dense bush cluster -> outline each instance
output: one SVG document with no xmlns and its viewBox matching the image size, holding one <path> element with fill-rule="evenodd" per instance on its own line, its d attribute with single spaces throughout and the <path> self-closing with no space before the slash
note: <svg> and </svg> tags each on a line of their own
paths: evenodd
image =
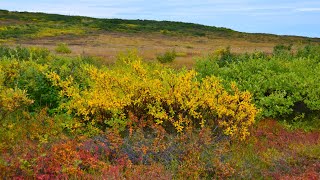
<svg viewBox="0 0 320 180">
<path fill-rule="evenodd" d="M 84 66 L 83 71 L 89 79 L 85 80 L 89 83 L 87 87 L 80 86 L 70 77 L 64 80 L 55 72 L 50 73 L 46 76 L 53 80 L 53 84 L 62 89 L 63 96 L 70 100 L 62 104 L 63 107 L 66 111 L 76 115 L 84 120 L 122 129 L 126 129 L 130 120 L 128 120 L 130 113 L 146 123 L 163 124 L 166 130 L 170 132 L 174 129 L 178 132 L 182 132 L 186 128 L 193 126 L 203 127 L 208 126 L 213 129 L 219 127 L 225 134 L 242 139 L 245 139 L 249 133 L 248 128 L 253 124 L 257 111 L 251 103 L 251 96 L 249 92 L 240 92 L 233 84 L 232 92 L 227 93 L 217 79 L 213 77 L 206 78 L 201 82 L 197 81 L 195 71 L 177 71 L 157 65 L 149 65 L 144 63 L 139 59 L 131 59 L 131 62 L 118 62 L 119 64 L 111 69 L 100 69 L 90 66 Z"/>
<path fill-rule="evenodd" d="M 319 47 L 309 46 L 293 54 L 285 49 L 273 56 L 262 53 L 248 54 L 241 56 L 232 54 L 228 49 L 221 50 L 210 56 L 209 60 L 202 60 L 198 62 L 196 70 L 175 70 L 156 63 L 145 63 L 135 52 L 119 55 L 118 60 L 114 65 L 106 67 L 89 57 L 65 57 L 52 54 L 47 49 L 18 47 L 14 48 L 0 46 L 0 177 L 19 179 L 27 178 L 44 179 L 56 178 L 93 179 L 143 179 L 212 179 L 241 178 L 245 179 L 270 178 L 314 178 L 319 176 L 320 131 L 304 132 L 300 130 L 290 131 L 284 128 L 292 124 L 283 125 L 273 120 L 266 120 L 254 125 L 258 111 L 254 103 L 262 109 L 262 115 L 268 117 L 291 113 L 287 104 L 298 102 L 293 98 L 306 98 L 301 100 L 310 112 L 316 112 L 318 107 L 317 94 L 307 87 L 317 88 L 316 77 L 312 76 L 319 66 Z M 273 95 L 261 95 L 258 91 L 264 91 L 262 84 L 252 84 L 256 89 L 247 88 L 250 84 L 244 77 L 257 77 L 263 78 L 259 83 L 269 82 L 265 86 L 278 89 L 269 92 Z M 251 73 L 261 71 L 272 74 L 275 80 Z M 281 84 L 283 76 L 295 80 L 295 84 Z M 285 53 L 291 54 L 289 59 L 282 59 Z M 313 65 L 313 71 L 301 64 Z M 300 84 L 300 78 L 306 78 L 305 84 Z M 297 72 L 305 73 L 303 77 L 298 77 Z M 288 91 L 294 86 L 298 91 Z M 285 96 L 276 96 L 285 92 Z M 218 72 L 217 77 L 211 75 Z M 263 101 L 259 96 L 265 96 Z M 215 61 L 227 61 L 221 63 Z"/>
<path fill-rule="evenodd" d="M 121 141 L 129 141 L 133 133 L 154 134 L 141 148 L 160 148 L 169 142 L 165 139 L 178 137 L 177 141 L 188 132 L 193 133 L 206 130 L 214 144 L 216 137 L 236 142 L 247 139 L 254 121 L 257 111 L 251 101 L 250 92 L 240 92 L 234 84 L 229 94 L 215 77 L 206 78 L 201 83 L 197 80 L 195 71 L 177 70 L 166 68 L 158 64 L 146 64 L 134 53 L 120 56 L 117 64 L 109 68 L 103 67 L 99 68 L 85 58 L 71 58 L 54 56 L 45 49 L 19 47 L 15 48 L 1 47 L 0 75 L 1 79 L 0 91 L 1 141 L 0 146 L 1 156 L 0 167 L 5 176 L 32 176 L 51 175 L 58 176 L 62 174 L 67 175 L 79 175 L 87 170 L 81 166 L 91 168 L 92 164 L 86 165 L 82 157 L 88 149 L 78 151 L 79 147 L 78 142 L 84 143 L 81 138 L 87 139 L 113 132 L 118 135 Z M 140 154 L 136 152 L 129 144 L 117 144 L 120 151 L 127 151 L 122 154 L 130 157 L 127 161 L 138 165 L 142 161 L 134 158 L 140 158 Z M 162 153 L 168 153 L 166 148 L 161 151 L 155 150 L 154 158 L 146 158 L 157 163 L 163 162 Z M 41 151 L 14 151 L 21 143 L 30 148 L 40 147 Z M 117 137 L 115 134 L 111 139 L 99 138 L 107 143 Z M 72 137 L 78 140 L 69 144 Z M 168 159 L 172 161 L 184 161 L 176 159 Z M 45 154 L 39 155 L 42 150 Z M 112 152 L 118 155 L 121 152 Z M 14 173 L 15 168 L 20 170 Z M 181 152 L 178 148 L 173 150 Z M 152 143 L 163 143 L 158 145 Z M 61 142 L 64 138 L 66 142 Z"/>
<path fill-rule="evenodd" d="M 198 61 L 196 67 L 197 72 L 199 72 L 199 77 L 202 78 L 212 75 L 218 76 L 227 84 L 234 81 L 242 91 L 246 90 L 252 93 L 253 99 L 258 108 L 262 109 L 262 117 L 270 117 L 277 118 L 286 117 L 303 113 L 308 114 L 318 114 L 320 107 L 319 85 L 315 82 L 320 82 L 320 62 L 320 46 L 313 46 L 309 45 L 300 49 L 295 53 L 291 51 L 291 47 L 282 45 L 274 47 L 274 53 L 270 55 L 260 52 L 249 54 L 239 55 L 222 52 L 217 55 L 211 55 Z"/>
</svg>

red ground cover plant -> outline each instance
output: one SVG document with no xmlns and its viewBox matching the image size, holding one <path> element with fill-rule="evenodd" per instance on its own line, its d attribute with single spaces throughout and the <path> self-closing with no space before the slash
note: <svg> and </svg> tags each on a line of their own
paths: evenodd
<svg viewBox="0 0 320 180">
<path fill-rule="evenodd" d="M 269 159 L 270 161 L 271 168 L 265 170 L 264 175 L 266 176 L 270 176 L 276 179 L 318 179 L 320 176 L 320 131 L 307 132 L 300 130 L 296 130 L 292 131 L 285 129 L 285 127 L 278 122 L 274 120 L 269 119 L 260 122 L 257 125 L 255 131 L 253 132 L 253 136 L 256 140 L 255 145 L 255 149 L 258 154 L 261 155 L 262 159 Z M 267 155 L 274 156 L 272 157 L 267 157 Z M 269 151 L 274 153 L 265 153 Z"/>
</svg>

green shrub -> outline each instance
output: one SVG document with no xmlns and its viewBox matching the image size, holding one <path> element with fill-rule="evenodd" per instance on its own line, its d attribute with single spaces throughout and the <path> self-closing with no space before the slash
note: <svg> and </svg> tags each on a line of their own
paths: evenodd
<svg viewBox="0 0 320 180">
<path fill-rule="evenodd" d="M 296 56 L 299 57 L 306 58 L 317 59 L 319 63 L 320 61 L 320 45 L 308 45 L 302 48 L 298 49 L 297 54 Z"/>
<path fill-rule="evenodd" d="M 292 46 L 292 44 L 288 45 L 279 44 L 279 45 L 274 46 L 273 51 L 274 54 L 281 53 L 279 52 L 286 51 L 291 51 L 292 49 L 293 44 Z"/>
<path fill-rule="evenodd" d="M 282 59 L 291 59 L 293 54 L 291 51 L 292 51 L 292 46 L 293 46 L 292 44 L 288 45 L 285 45 L 282 44 L 274 46 L 273 51 L 274 58 L 275 57 Z"/>
<path fill-rule="evenodd" d="M 0 46 L 0 58 L 6 58 L 15 59 L 21 61 L 21 60 L 25 61 L 30 60 L 46 60 L 46 61 L 50 59 L 49 56 L 51 55 L 49 50 L 45 48 L 32 47 L 30 48 L 20 46 L 14 47 L 16 48 L 11 48 L 7 46 Z"/>
<path fill-rule="evenodd" d="M 258 108 L 262 109 L 261 115 L 265 117 L 281 118 L 295 116 L 302 113 L 315 114 L 320 110 L 320 98 L 319 94 L 320 88 L 317 82 L 320 82 L 320 66 L 317 54 L 317 46 L 308 46 L 303 49 L 299 50 L 297 54 L 292 54 L 290 51 L 288 56 L 283 53 L 268 55 L 262 53 L 256 54 L 237 55 L 232 61 L 224 66 L 218 66 L 219 61 L 209 57 L 197 61 L 196 66 L 199 79 L 212 75 L 218 76 L 227 84 L 233 81 L 239 86 L 240 90 L 249 90 L 253 95 L 254 101 Z M 280 49 L 279 51 L 289 52 L 290 47 L 284 46 L 280 46 L 274 49 Z"/>
<path fill-rule="evenodd" d="M 225 47 L 227 48 L 219 48 L 205 56 L 205 57 L 198 59 L 198 64 L 197 62 L 196 66 L 200 64 L 215 64 L 221 67 L 225 66 L 233 62 L 237 62 L 244 59 L 245 56 L 243 55 L 237 55 L 233 53 L 231 53 L 230 47 Z M 206 66 L 202 66 L 206 68 L 208 67 Z M 202 71 L 203 73 L 205 72 L 203 71 Z M 203 62 L 206 61 L 208 62 Z M 207 74 L 206 72 L 205 74 Z M 198 68 L 199 70 L 199 67 Z"/>
<path fill-rule="evenodd" d="M 157 56 L 157 60 L 161 63 L 169 63 L 174 61 L 177 56 L 176 52 L 175 50 L 172 50 L 168 51 L 164 52 L 166 53 L 160 54 Z"/>
<path fill-rule="evenodd" d="M 83 58 L 53 57 L 47 49 L 41 48 L 28 48 L 20 47 L 14 48 L 4 47 L 0 47 L 0 80 L 6 88 L 11 88 L 13 89 L 18 88 L 26 91 L 28 97 L 34 101 L 29 107 L 29 111 L 33 111 L 47 107 L 51 111 L 57 108 L 60 100 L 59 93 L 60 89 L 53 87 L 51 82 L 46 78 L 46 74 L 52 71 L 57 72 L 63 79 L 73 75 L 75 81 L 78 82 L 80 87 L 85 87 L 88 83 L 83 79 L 84 75 L 80 69 L 83 64 L 95 63 L 93 59 L 91 60 Z"/>
<path fill-rule="evenodd" d="M 225 48 L 220 48 L 214 51 L 210 56 L 212 56 L 211 58 L 216 60 L 220 67 L 221 66 L 225 66 L 227 64 L 232 62 L 236 59 L 234 55 L 231 53 L 230 48 L 229 46 Z"/>
<path fill-rule="evenodd" d="M 38 30 L 36 26 L 30 25 L 26 24 L 28 25 L 19 25 L 5 26 L 3 30 L 0 30 L 0 39 L 13 39 L 29 37 L 31 35 L 37 32 Z"/>
<path fill-rule="evenodd" d="M 59 43 L 55 49 L 55 50 L 57 53 L 66 54 L 70 54 L 72 51 L 71 50 L 66 43 Z"/>
<path fill-rule="evenodd" d="M 197 59 L 195 67 L 195 69 L 198 73 L 198 75 L 199 79 L 206 78 L 204 77 L 211 76 L 213 74 L 215 74 L 215 71 L 219 69 L 219 65 L 218 65 L 217 61 L 205 58 L 204 59 L 200 58 L 201 59 Z"/>
</svg>

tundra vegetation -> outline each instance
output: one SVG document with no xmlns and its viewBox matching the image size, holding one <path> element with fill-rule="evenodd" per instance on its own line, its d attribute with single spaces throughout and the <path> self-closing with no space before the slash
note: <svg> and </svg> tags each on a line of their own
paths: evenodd
<svg viewBox="0 0 320 180">
<path fill-rule="evenodd" d="M 173 68 L 169 66 L 176 57 L 186 55 L 172 50 L 154 57 L 154 61 L 145 61 L 137 51 L 129 51 L 119 54 L 115 63 L 107 65 L 99 58 L 87 56 L 73 56 L 67 53 L 71 51 L 66 44 L 58 44 L 55 50 L 60 53 L 41 47 L 31 47 L 0 45 L 0 176 L 5 178 L 24 179 L 48 179 L 52 178 L 93 179 L 99 178 L 116 179 L 292 179 L 317 179 L 320 175 L 320 46 L 311 42 L 293 49 L 291 45 L 283 44 L 275 46 L 272 53 L 260 52 L 233 53 L 229 48 L 221 48 L 200 57 L 192 68 Z M 99 27 L 91 25 L 97 23 L 106 29 L 120 31 L 122 27 L 127 31 L 142 30 L 148 32 L 159 26 L 151 26 L 149 21 L 101 20 L 91 18 L 25 13 L 16 13 L 1 11 L 3 18 L 42 22 L 61 21 L 60 25 L 56 27 L 57 31 L 70 32 L 81 36 L 87 33 L 85 28 L 72 27 L 86 24 L 87 29 Z M 39 29 L 32 31 L 33 25 L 25 25 L 23 30 L 17 27 L 11 35 L 8 30 L 0 30 L 0 36 L 4 42 L 11 38 L 31 38 Z M 204 33 L 200 30 L 193 32 L 192 25 L 180 23 L 187 29 L 183 32 L 198 36 L 206 36 L 211 33 Z M 176 29 L 162 29 L 161 33 L 168 34 L 183 33 L 179 25 Z M 110 26 L 109 21 L 115 24 L 122 22 L 117 26 Z M 230 30 L 223 30 L 230 33 L 237 33 Z M 170 26 L 177 25 L 166 21 Z"/>
</svg>

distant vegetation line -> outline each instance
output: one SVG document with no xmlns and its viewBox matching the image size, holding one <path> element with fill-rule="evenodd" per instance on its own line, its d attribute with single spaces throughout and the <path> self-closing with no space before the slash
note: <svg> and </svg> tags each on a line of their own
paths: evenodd
<svg viewBox="0 0 320 180">
<path fill-rule="evenodd" d="M 205 37 L 213 39 L 217 38 L 238 39 L 244 39 L 253 42 L 266 42 L 289 43 L 295 43 L 299 42 L 303 43 L 314 42 L 320 42 L 320 38 L 312 38 L 297 36 L 283 36 L 270 34 L 254 33 L 245 33 L 232 30 L 227 28 L 208 26 L 197 24 L 180 22 L 145 20 L 134 20 L 112 19 L 102 19 L 80 16 L 72 16 L 53 14 L 40 13 L 22 12 L 16 12 L 4 10 L 0 10 L 0 42 L 5 42 L 10 40 L 14 40 L 22 38 L 35 38 L 50 37 L 64 35 L 73 35 L 75 36 L 86 35 L 102 31 L 103 32 L 140 33 L 156 33 L 171 36 L 182 36 Z"/>
</svg>

